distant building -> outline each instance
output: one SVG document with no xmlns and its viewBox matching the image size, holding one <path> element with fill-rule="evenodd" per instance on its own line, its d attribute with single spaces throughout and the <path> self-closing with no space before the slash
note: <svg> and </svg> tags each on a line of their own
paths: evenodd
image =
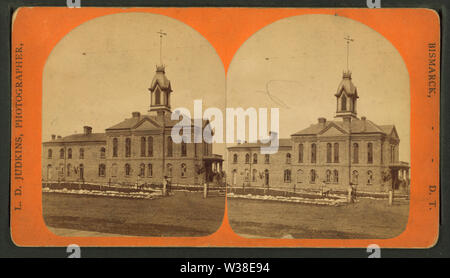
<svg viewBox="0 0 450 278">
<path fill-rule="evenodd" d="M 85 125 L 83 134 L 75 134 L 64 137 L 53 135 L 51 141 L 43 142 L 42 165 L 42 181 L 84 181 L 104 183 L 123 183 L 127 184 L 144 183 L 161 183 L 164 176 L 168 176 L 173 183 L 186 184 L 201 184 L 206 181 L 212 181 L 216 173 L 221 172 L 223 159 L 220 155 L 213 154 L 212 145 L 204 142 L 175 144 L 170 136 L 172 127 L 179 121 L 171 121 L 171 108 L 170 103 L 172 91 L 171 82 L 166 78 L 164 66 L 157 66 L 156 72 L 149 89 L 150 93 L 150 105 L 149 114 L 143 115 L 134 111 L 130 117 L 115 125 L 106 129 L 105 133 L 92 133 L 92 128 Z M 203 121 L 203 128 L 209 122 Z M 192 140 L 194 126 L 192 124 Z"/>
<path fill-rule="evenodd" d="M 365 191 L 384 191 L 391 187 L 397 189 L 403 184 L 409 184 L 409 163 L 399 162 L 399 144 L 400 140 L 394 125 L 378 125 L 364 117 L 357 118 L 357 108 L 358 92 L 352 81 L 351 72 L 343 72 L 343 78 L 335 94 L 336 100 L 336 118 L 343 119 L 331 121 L 319 117 L 318 122 L 291 135 L 290 139 L 280 139 L 280 148 L 276 154 L 264 155 L 260 153 L 260 143 L 248 143 L 238 144 L 228 148 L 228 165 L 229 173 L 227 183 L 233 186 L 250 186 L 273 187 L 319 189 L 324 182 L 332 188 L 339 190 L 346 190 L 351 182 L 359 189 Z"/>
</svg>

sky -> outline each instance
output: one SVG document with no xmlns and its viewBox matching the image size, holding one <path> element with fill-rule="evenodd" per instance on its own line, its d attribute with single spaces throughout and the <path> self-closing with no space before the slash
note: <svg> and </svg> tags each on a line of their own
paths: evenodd
<svg viewBox="0 0 450 278">
<path fill-rule="evenodd" d="M 263 28 L 250 37 L 235 54 L 226 76 L 222 62 L 210 43 L 196 31 L 182 22 L 165 16 L 146 13 L 123 13 L 96 18 L 84 23 L 67 34 L 52 51 L 44 68 L 43 85 L 43 141 L 49 140 L 52 133 L 64 136 L 82 132 L 84 125 L 93 126 L 93 132 L 103 132 L 107 128 L 131 116 L 131 112 L 136 111 L 146 114 L 150 105 L 148 89 L 160 58 L 160 39 L 157 33 L 161 28 L 168 35 L 163 38 L 162 59 L 173 88 L 172 108 L 185 107 L 193 111 L 193 99 L 203 99 L 203 111 L 209 107 L 216 107 L 224 111 L 225 107 L 266 108 L 276 107 L 280 109 L 280 136 L 284 138 L 316 122 L 319 117 L 334 120 L 336 105 L 335 93 L 342 78 L 342 73 L 347 67 L 347 47 L 344 37 L 349 36 L 354 40 L 349 46 L 349 68 L 358 91 L 358 117 L 364 116 L 378 125 L 395 124 L 400 138 L 400 160 L 410 162 L 410 105 L 409 76 L 403 60 L 392 44 L 368 26 L 340 16 L 324 15 L 303 15 L 282 19 Z M 215 153 L 226 155 L 225 144 L 214 144 Z"/>
</svg>

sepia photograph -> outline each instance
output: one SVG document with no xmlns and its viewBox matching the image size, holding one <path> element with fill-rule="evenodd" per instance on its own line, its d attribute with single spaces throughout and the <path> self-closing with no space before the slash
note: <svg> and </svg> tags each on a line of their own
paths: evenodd
<svg viewBox="0 0 450 278">
<path fill-rule="evenodd" d="M 277 152 L 264 153 L 263 149 L 268 143 L 261 140 L 249 140 L 250 136 L 233 144 L 227 144 L 226 160 L 228 217 L 233 231 L 246 238 L 319 238 L 328 239 L 393 238 L 404 232 L 409 216 L 409 194 L 412 184 L 410 178 L 410 99 L 409 74 L 401 55 L 392 44 L 380 34 L 364 24 L 338 15 L 316 15 L 312 14 L 285 18 L 268 25 L 251 36 L 239 49 L 234 56 L 227 74 L 227 106 L 243 108 L 250 119 L 253 110 L 264 108 L 278 109 L 276 116 L 279 123 L 276 129 L 259 121 L 259 128 L 270 130 L 279 138 Z M 257 122 L 248 121 L 244 127 L 246 134 L 251 134 Z"/>
</svg>

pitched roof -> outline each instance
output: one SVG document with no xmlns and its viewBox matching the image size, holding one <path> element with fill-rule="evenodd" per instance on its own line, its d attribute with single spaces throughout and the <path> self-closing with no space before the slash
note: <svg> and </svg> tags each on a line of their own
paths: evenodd
<svg viewBox="0 0 450 278">
<path fill-rule="evenodd" d="M 238 144 L 228 147 L 228 149 L 235 148 L 252 148 L 264 146 L 268 146 L 271 144 L 269 143 L 264 143 L 264 144 L 259 141 L 256 143 L 242 143 Z M 280 138 L 279 141 L 279 147 L 292 147 L 292 143 L 290 138 Z"/>
<path fill-rule="evenodd" d="M 107 131 L 110 130 L 115 130 L 134 129 L 140 123 L 145 120 L 148 120 L 154 123 L 155 123 L 161 127 L 163 126 L 163 121 L 162 117 L 155 115 L 139 115 L 141 116 L 128 118 L 117 124 L 106 129 Z M 171 120 L 171 115 L 172 114 L 169 113 L 165 114 L 165 126 L 167 127 L 171 127 L 180 122 L 178 121 L 180 120 Z M 202 120 L 203 124 L 204 127 L 208 121 L 206 120 Z M 190 120 L 193 126 L 194 123 L 194 119 L 190 119 Z"/>
<path fill-rule="evenodd" d="M 54 140 L 43 142 L 46 143 L 60 143 L 79 142 L 106 142 L 106 134 L 104 133 L 96 133 L 86 134 L 88 135 L 81 133 L 83 134 L 74 134 L 60 138 Z"/>
<path fill-rule="evenodd" d="M 393 125 L 379 126 L 369 120 L 356 119 L 352 119 L 351 124 L 351 134 L 360 133 L 380 133 L 388 135 L 394 126 Z M 296 136 L 317 135 L 321 133 L 321 132 L 327 129 L 331 125 L 336 125 L 341 129 L 348 133 L 349 131 L 344 125 L 343 121 L 327 121 L 324 126 L 319 123 L 310 125 L 310 126 L 291 135 L 292 136 Z"/>
<path fill-rule="evenodd" d="M 334 95 L 338 97 L 343 93 L 341 92 L 345 92 L 347 96 L 354 95 L 358 98 L 357 92 L 357 88 L 356 87 L 353 83 L 351 77 L 351 72 L 344 72 L 343 74 L 343 78 L 339 85 L 336 94 Z"/>
<path fill-rule="evenodd" d="M 172 92 L 170 80 L 169 81 L 165 74 L 164 66 L 158 66 L 155 74 L 153 78 L 149 89 L 153 92 L 155 89 L 156 85 L 160 85 L 159 86 L 162 90 Z"/>
</svg>

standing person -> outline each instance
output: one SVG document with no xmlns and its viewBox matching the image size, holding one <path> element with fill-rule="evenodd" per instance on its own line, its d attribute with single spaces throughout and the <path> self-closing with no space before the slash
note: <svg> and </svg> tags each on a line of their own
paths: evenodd
<svg viewBox="0 0 450 278">
<path fill-rule="evenodd" d="M 351 181 L 348 188 L 347 202 L 348 201 L 350 203 L 354 202 L 353 201 L 353 187 Z"/>
<path fill-rule="evenodd" d="M 167 176 L 164 176 L 163 181 L 162 195 L 165 196 L 167 196 L 167 187 L 168 185 Z"/>
</svg>

